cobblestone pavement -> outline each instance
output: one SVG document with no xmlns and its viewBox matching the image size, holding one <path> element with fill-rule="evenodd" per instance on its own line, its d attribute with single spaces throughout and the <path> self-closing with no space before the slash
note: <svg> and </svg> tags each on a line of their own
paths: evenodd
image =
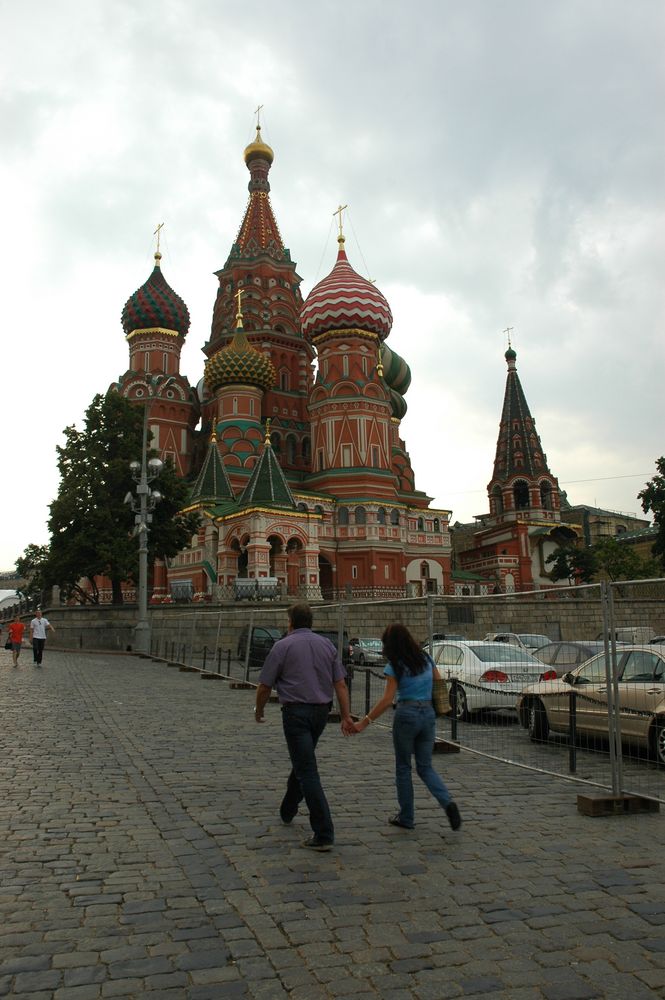
<svg viewBox="0 0 665 1000">
<path fill-rule="evenodd" d="M 131 656 L 75 655 L 46 649 L 43 668 L 35 668 L 27 648 L 15 670 L 7 653 L 0 655 L 0 995 L 65 1000 L 110 997 L 248 998 L 307 1000 L 372 997 L 393 1000 L 412 998 L 496 997 L 516 1000 L 665 997 L 665 864 L 662 817 L 656 814 L 590 819 L 576 812 L 577 785 L 462 753 L 435 757 L 460 806 L 465 823 L 456 834 L 421 786 L 417 792 L 417 828 L 410 833 L 386 825 L 395 810 L 390 730 L 378 724 L 362 736 L 346 739 L 331 725 L 321 741 L 320 763 L 336 824 L 336 849 L 327 855 L 307 852 L 298 845 L 309 830 L 304 817 L 283 828 L 276 814 L 287 769 L 278 705 L 268 705 L 268 722 L 259 728 L 252 719 L 253 693 Z"/>
</svg>

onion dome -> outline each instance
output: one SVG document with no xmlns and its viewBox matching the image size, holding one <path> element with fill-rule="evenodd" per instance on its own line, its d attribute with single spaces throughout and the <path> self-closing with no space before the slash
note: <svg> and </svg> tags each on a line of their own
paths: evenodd
<svg viewBox="0 0 665 1000">
<path fill-rule="evenodd" d="M 355 330 L 373 334 L 383 340 L 388 336 L 392 325 L 392 314 L 386 299 L 374 284 L 359 275 L 350 265 L 344 247 L 344 236 L 338 236 L 339 249 L 336 263 L 330 274 L 316 285 L 309 294 L 301 312 L 302 331 L 304 336 L 314 339 L 331 330 Z"/>
<path fill-rule="evenodd" d="M 397 420 L 401 420 L 407 412 L 407 404 L 403 396 L 399 392 L 391 388 L 389 390 L 389 394 L 391 410 L 391 416 Z"/>
<path fill-rule="evenodd" d="M 149 278 L 127 301 L 122 312 L 121 320 L 127 339 L 139 333 L 158 332 L 185 337 L 190 325 L 190 317 L 187 307 L 182 299 L 166 282 L 160 267 L 161 254 L 157 251 L 154 256 L 155 266 Z"/>
<path fill-rule="evenodd" d="M 247 146 L 244 151 L 244 158 L 245 162 L 248 166 L 253 159 L 262 158 L 272 164 L 274 158 L 274 154 L 272 148 L 261 140 L 261 126 L 257 124 L 256 129 L 256 135 L 254 141 Z"/>
<path fill-rule="evenodd" d="M 381 348 L 381 359 L 383 367 L 383 378 L 387 385 L 401 395 L 405 394 L 409 387 L 411 382 L 411 371 L 409 365 L 396 352 L 386 345 Z"/>
<path fill-rule="evenodd" d="M 235 384 L 252 385 L 267 391 L 276 383 L 276 370 L 268 357 L 251 346 L 243 329 L 238 327 L 229 345 L 219 351 L 206 362 L 204 376 L 205 383 L 210 392 L 215 393 L 221 386 Z"/>
</svg>

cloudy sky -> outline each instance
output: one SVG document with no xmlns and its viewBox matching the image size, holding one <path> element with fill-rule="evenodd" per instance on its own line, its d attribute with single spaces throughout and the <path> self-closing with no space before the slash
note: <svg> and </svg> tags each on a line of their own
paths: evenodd
<svg viewBox="0 0 665 1000">
<path fill-rule="evenodd" d="M 29 542 L 46 542 L 48 506 L 57 491 L 56 449 L 63 427 L 80 421 L 87 404 L 127 367 L 128 352 L 119 318 L 125 300 L 151 273 L 155 225 L 163 221 L 163 271 L 193 316 L 181 368 L 194 384 L 201 376 L 216 287 L 213 272 L 224 264 L 245 209 L 248 177 L 241 153 L 254 134 L 254 108 L 263 103 L 263 136 L 275 150 L 271 198 L 281 232 L 302 277 L 304 294 L 331 269 L 336 254 L 332 215 L 339 202 L 348 203 L 347 250 L 355 269 L 376 281 L 394 310 L 391 345 L 408 360 L 414 375 L 402 428 L 419 486 L 462 522 L 485 511 L 505 382 L 505 327 L 512 327 L 519 373 L 552 470 L 572 501 L 638 512 L 636 495 L 665 451 L 663 429 L 665 201 L 664 83 L 665 5 L 659 0 L 359 0 L 255 0 L 251 4 L 213 0 L 0 0 L 0 245 L 4 319 L 2 415 L 5 461 L 1 506 L 0 569 L 9 568 Z"/>
</svg>

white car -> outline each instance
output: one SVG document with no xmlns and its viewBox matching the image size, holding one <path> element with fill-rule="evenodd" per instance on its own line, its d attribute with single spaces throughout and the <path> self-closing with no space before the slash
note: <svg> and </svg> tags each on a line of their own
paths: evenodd
<svg viewBox="0 0 665 1000">
<path fill-rule="evenodd" d="M 441 673 L 448 681 L 457 680 L 456 716 L 460 719 L 467 719 L 473 712 L 488 708 L 494 709 L 505 708 L 515 710 L 517 697 L 525 686 L 536 683 L 543 678 L 548 668 L 524 649 L 511 644 L 489 641 L 451 642 L 434 643 L 434 659 Z"/>
<path fill-rule="evenodd" d="M 548 636 L 540 634 L 524 633 L 496 632 L 486 633 L 484 641 L 505 643 L 529 650 L 537 649 L 552 641 Z"/>
<path fill-rule="evenodd" d="M 350 658 L 352 663 L 362 666 L 366 664 L 385 665 L 386 660 L 383 651 L 383 644 L 381 639 L 377 638 L 352 638 L 350 641 Z"/>
</svg>

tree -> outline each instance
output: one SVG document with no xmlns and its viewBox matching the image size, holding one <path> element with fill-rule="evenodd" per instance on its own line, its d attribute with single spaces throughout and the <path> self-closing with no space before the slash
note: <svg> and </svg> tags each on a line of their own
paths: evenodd
<svg viewBox="0 0 665 1000">
<path fill-rule="evenodd" d="M 649 481 L 638 495 L 645 513 L 652 513 L 655 527 L 657 528 L 658 533 L 652 549 L 654 556 L 658 559 L 660 571 L 665 570 L 665 457 L 660 457 L 656 462 L 657 474 Z"/>
<path fill-rule="evenodd" d="M 596 562 L 593 551 L 589 548 L 579 547 L 572 545 L 558 547 L 546 558 L 546 565 L 553 565 L 549 575 L 554 583 L 567 578 L 571 584 L 576 582 L 587 583 L 591 581 L 596 571 Z"/>
<path fill-rule="evenodd" d="M 21 556 L 16 560 L 15 565 L 18 577 L 24 582 L 18 589 L 17 593 L 24 598 L 41 600 L 43 592 L 48 586 L 48 571 L 49 549 L 47 545 L 29 544 Z"/>
<path fill-rule="evenodd" d="M 57 448 L 61 479 L 57 497 L 50 506 L 49 530 L 52 534 L 47 578 L 80 598 L 96 603 L 99 599 L 96 577 L 105 576 L 110 578 L 114 603 L 122 603 L 122 583 L 138 577 L 138 547 L 134 532 L 134 514 L 123 498 L 135 487 L 129 467 L 130 461 L 140 459 L 142 446 L 143 410 L 111 390 L 105 395 L 96 394 L 85 414 L 84 428 L 81 432 L 74 426 L 64 428 L 65 446 Z M 198 527 L 198 514 L 179 514 L 187 502 L 188 488 L 168 463 L 152 485 L 162 493 L 163 500 L 155 509 L 149 537 L 149 559 L 171 557 L 187 546 Z M 79 584 L 81 579 L 87 579 L 89 590 Z"/>
<path fill-rule="evenodd" d="M 644 560 L 631 546 L 619 542 L 615 537 L 608 537 L 599 540 L 593 547 L 598 572 L 603 572 L 610 581 L 632 580 L 650 578 L 657 574 L 653 560 Z"/>
</svg>

